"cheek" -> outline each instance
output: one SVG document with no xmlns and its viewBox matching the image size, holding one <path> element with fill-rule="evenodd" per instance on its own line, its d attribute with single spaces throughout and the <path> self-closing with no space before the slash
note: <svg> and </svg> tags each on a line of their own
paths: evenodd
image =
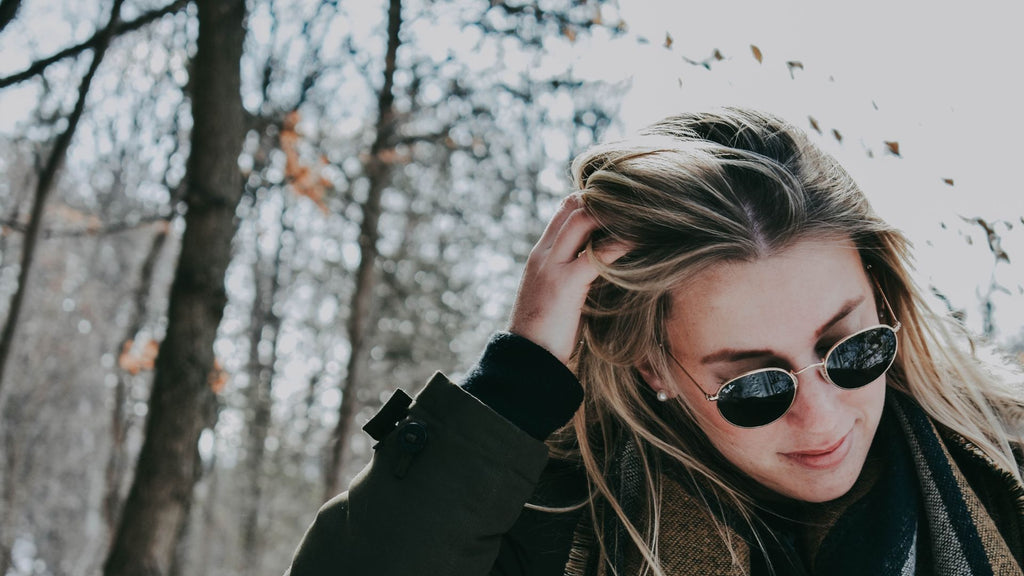
<svg viewBox="0 0 1024 576">
<path fill-rule="evenodd" d="M 713 402 L 705 402 L 711 406 L 711 413 L 701 415 L 706 417 L 699 424 L 715 449 L 732 464 L 755 479 L 760 479 L 759 471 L 783 446 L 785 439 L 785 433 L 780 431 L 780 426 L 769 426 L 757 428 L 742 428 L 731 425 L 722 418 Z"/>
</svg>

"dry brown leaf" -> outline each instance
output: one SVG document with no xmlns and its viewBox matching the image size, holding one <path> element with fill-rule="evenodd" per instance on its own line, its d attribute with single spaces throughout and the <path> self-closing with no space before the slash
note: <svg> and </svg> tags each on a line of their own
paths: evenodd
<svg viewBox="0 0 1024 576">
<path fill-rule="evenodd" d="M 377 155 L 379 161 L 385 164 L 395 164 L 406 163 L 409 159 L 408 155 L 400 153 L 394 148 L 387 148 L 379 151 Z M 475 140 L 473 144 L 477 144 Z"/>
<path fill-rule="evenodd" d="M 52 218 L 70 225 L 74 227 L 94 233 L 102 229 L 102 222 L 97 215 L 88 213 L 63 204 L 61 204 L 47 210 L 47 214 L 52 214 Z"/>
<path fill-rule="evenodd" d="M 565 37 L 572 43 L 574 43 L 576 39 L 577 35 L 575 29 L 569 26 L 564 26 L 562 32 Z"/>
<path fill-rule="evenodd" d="M 724 59 L 724 57 L 720 50 L 716 48 L 713 52 L 712 57 L 714 59 L 718 61 L 720 61 Z"/>
<path fill-rule="evenodd" d="M 324 214 L 329 212 L 325 199 L 327 189 L 331 186 L 327 179 L 320 176 L 321 168 L 329 163 L 325 155 L 321 154 L 319 160 L 320 165 L 312 167 L 307 165 L 303 162 L 299 152 L 300 136 L 296 129 L 300 116 L 298 111 L 291 111 L 284 117 L 279 138 L 280 146 L 285 155 L 285 175 L 296 194 L 311 199 Z"/>
<path fill-rule="evenodd" d="M 144 371 L 149 371 L 154 369 L 156 360 L 159 350 L 159 343 L 154 340 L 148 340 L 142 347 L 137 347 L 133 339 L 129 339 L 124 342 L 118 360 L 119 368 L 132 375 L 136 375 Z"/>
<path fill-rule="evenodd" d="M 208 383 L 214 394 L 220 394 L 225 389 L 229 379 L 229 375 L 222 367 L 219 360 L 215 359 L 213 368 L 208 376 Z"/>
<path fill-rule="evenodd" d="M 666 32 L 664 44 L 665 48 L 669 48 L 670 49 L 674 41 L 670 33 Z"/>
<path fill-rule="evenodd" d="M 841 143 L 843 139 L 842 135 L 838 130 L 834 129 L 833 128 L 832 133 L 836 140 Z"/>
<path fill-rule="evenodd" d="M 950 178 L 944 178 L 943 181 L 946 184 L 950 186 L 954 186 L 954 179 Z"/>
<path fill-rule="evenodd" d="M 899 143 L 896 141 L 884 141 L 884 143 L 889 151 L 889 152 L 898 157 L 901 157 Z"/>
<path fill-rule="evenodd" d="M 763 56 L 761 50 L 755 45 L 751 44 L 750 47 L 753 55 L 756 60 L 761 64 L 763 60 Z"/>
<path fill-rule="evenodd" d="M 135 363 L 134 358 L 131 354 L 131 349 L 134 341 L 130 339 L 124 342 L 118 360 L 119 368 L 134 375 L 139 371 L 135 369 Z"/>
<path fill-rule="evenodd" d="M 812 116 L 808 116 L 809 122 L 811 126 L 814 130 L 820 134 L 822 133 L 822 132 L 818 123 L 816 119 Z"/>
<path fill-rule="evenodd" d="M 285 115 L 282 124 L 282 131 L 287 132 L 294 132 L 300 120 L 300 114 L 297 110 L 293 110 Z"/>
</svg>

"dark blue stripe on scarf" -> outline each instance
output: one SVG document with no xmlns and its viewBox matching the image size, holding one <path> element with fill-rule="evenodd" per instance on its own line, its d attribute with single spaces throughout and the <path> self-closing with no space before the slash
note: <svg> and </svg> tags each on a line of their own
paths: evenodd
<svg viewBox="0 0 1024 576">
<path fill-rule="evenodd" d="M 941 442 L 935 433 L 927 416 L 916 404 L 898 394 L 889 394 L 895 398 L 914 434 L 945 506 L 950 523 L 973 575 L 994 575 L 973 519 L 968 509 L 947 457 L 942 448 Z"/>
</svg>

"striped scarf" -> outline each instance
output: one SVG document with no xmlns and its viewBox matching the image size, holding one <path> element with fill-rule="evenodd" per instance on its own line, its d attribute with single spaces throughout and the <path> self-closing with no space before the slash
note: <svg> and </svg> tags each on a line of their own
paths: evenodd
<svg viewBox="0 0 1024 576">
<path fill-rule="evenodd" d="M 709 506 L 668 473 L 661 478 L 662 506 L 658 557 L 666 575 L 732 576 L 737 575 L 765 576 L 769 574 L 851 576 L 868 574 L 882 576 L 1021 576 L 1024 559 L 1024 489 L 1010 473 L 1001 470 L 961 436 L 939 429 L 912 400 L 891 391 L 871 452 L 860 478 L 847 495 L 828 504 L 787 504 L 768 516 L 758 534 L 765 547 L 753 545 L 754 533 L 743 523 L 731 520 L 727 512 L 719 516 L 733 545 L 731 552 L 709 515 Z M 612 515 L 604 527 L 609 560 L 597 563 L 588 514 L 583 514 L 565 576 L 639 575 L 641 556 Z M 627 513 L 643 527 L 646 523 L 635 447 L 621 450 L 618 497 Z"/>
</svg>

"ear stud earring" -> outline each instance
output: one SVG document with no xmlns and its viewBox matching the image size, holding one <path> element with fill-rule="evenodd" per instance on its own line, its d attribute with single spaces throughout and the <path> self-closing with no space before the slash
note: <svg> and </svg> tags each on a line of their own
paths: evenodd
<svg viewBox="0 0 1024 576">
<path fill-rule="evenodd" d="M 663 390 L 659 390 L 656 395 L 657 399 L 661 402 L 664 402 L 668 400 L 668 394 Z"/>
</svg>

